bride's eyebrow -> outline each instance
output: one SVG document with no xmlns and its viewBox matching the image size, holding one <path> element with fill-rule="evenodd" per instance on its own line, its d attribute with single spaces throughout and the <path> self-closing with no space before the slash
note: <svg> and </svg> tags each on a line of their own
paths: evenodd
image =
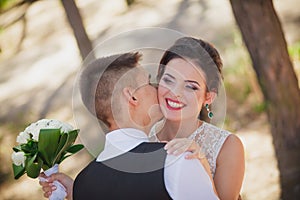
<svg viewBox="0 0 300 200">
<path fill-rule="evenodd" d="M 200 85 L 197 81 L 191 80 L 185 80 L 184 82 L 197 84 L 197 85 L 201 86 Z M 175 79 L 175 77 L 168 73 L 163 74 L 167 76 L 168 76 L 173 79 Z"/>
<path fill-rule="evenodd" d="M 175 79 L 175 77 L 168 73 L 163 74 L 167 76 L 168 76 L 173 79 Z"/>
<path fill-rule="evenodd" d="M 200 85 L 197 81 L 191 80 L 186 80 L 183 82 L 194 83 L 200 86 Z"/>
</svg>

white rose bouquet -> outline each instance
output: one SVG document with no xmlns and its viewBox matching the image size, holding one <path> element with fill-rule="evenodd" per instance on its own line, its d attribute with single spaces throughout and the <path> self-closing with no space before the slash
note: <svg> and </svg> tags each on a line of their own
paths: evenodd
<svg viewBox="0 0 300 200">
<path fill-rule="evenodd" d="M 43 119 L 29 125 L 25 130 L 18 135 L 16 140 L 18 144 L 17 146 L 13 147 L 12 157 L 14 178 L 17 179 L 26 173 L 30 178 L 38 178 L 42 168 L 47 176 L 49 176 L 54 173 L 58 172 L 58 166 L 64 159 L 81 150 L 84 146 L 81 144 L 74 144 L 80 130 L 74 128 L 70 125 L 54 119 Z M 57 181 L 53 183 L 57 186 L 57 188 L 50 197 L 51 200 L 55 200 L 64 199 L 66 195 L 65 188 Z M 46 181 L 45 179 L 40 181 Z"/>
</svg>

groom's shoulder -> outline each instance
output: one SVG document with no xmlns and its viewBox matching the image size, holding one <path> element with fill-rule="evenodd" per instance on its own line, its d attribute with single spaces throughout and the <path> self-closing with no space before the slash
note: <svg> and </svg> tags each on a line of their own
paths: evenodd
<svg viewBox="0 0 300 200">
<path fill-rule="evenodd" d="M 98 166 L 96 165 L 99 165 L 99 162 L 95 161 L 97 160 L 95 159 L 93 160 L 84 167 L 79 174 L 85 173 L 90 170 Z"/>
<path fill-rule="evenodd" d="M 131 150 L 132 151 L 134 152 L 147 151 L 145 152 L 150 151 L 155 151 L 160 150 L 165 151 L 164 148 L 164 147 L 166 143 L 152 142 L 144 142 L 140 144 Z"/>
</svg>

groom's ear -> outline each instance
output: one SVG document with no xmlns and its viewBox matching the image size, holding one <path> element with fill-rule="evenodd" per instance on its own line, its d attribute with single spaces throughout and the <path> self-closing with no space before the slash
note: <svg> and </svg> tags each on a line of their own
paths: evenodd
<svg viewBox="0 0 300 200">
<path fill-rule="evenodd" d="M 135 106 L 139 103 L 138 102 L 134 95 L 133 96 L 134 90 L 130 87 L 125 87 L 123 90 L 123 94 L 125 97 L 125 98 L 129 103 L 130 104 L 133 106 Z"/>
</svg>

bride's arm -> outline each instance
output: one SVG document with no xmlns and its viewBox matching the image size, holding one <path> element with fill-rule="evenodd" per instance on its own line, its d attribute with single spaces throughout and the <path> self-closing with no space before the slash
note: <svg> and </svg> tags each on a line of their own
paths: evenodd
<svg viewBox="0 0 300 200">
<path fill-rule="evenodd" d="M 227 200 L 238 199 L 242 185 L 244 175 L 245 165 L 244 150 L 243 145 L 239 138 L 235 135 L 231 134 L 226 140 L 223 145 L 217 158 L 216 164 L 217 162 L 214 178 L 215 185 L 221 200 Z"/>
</svg>

